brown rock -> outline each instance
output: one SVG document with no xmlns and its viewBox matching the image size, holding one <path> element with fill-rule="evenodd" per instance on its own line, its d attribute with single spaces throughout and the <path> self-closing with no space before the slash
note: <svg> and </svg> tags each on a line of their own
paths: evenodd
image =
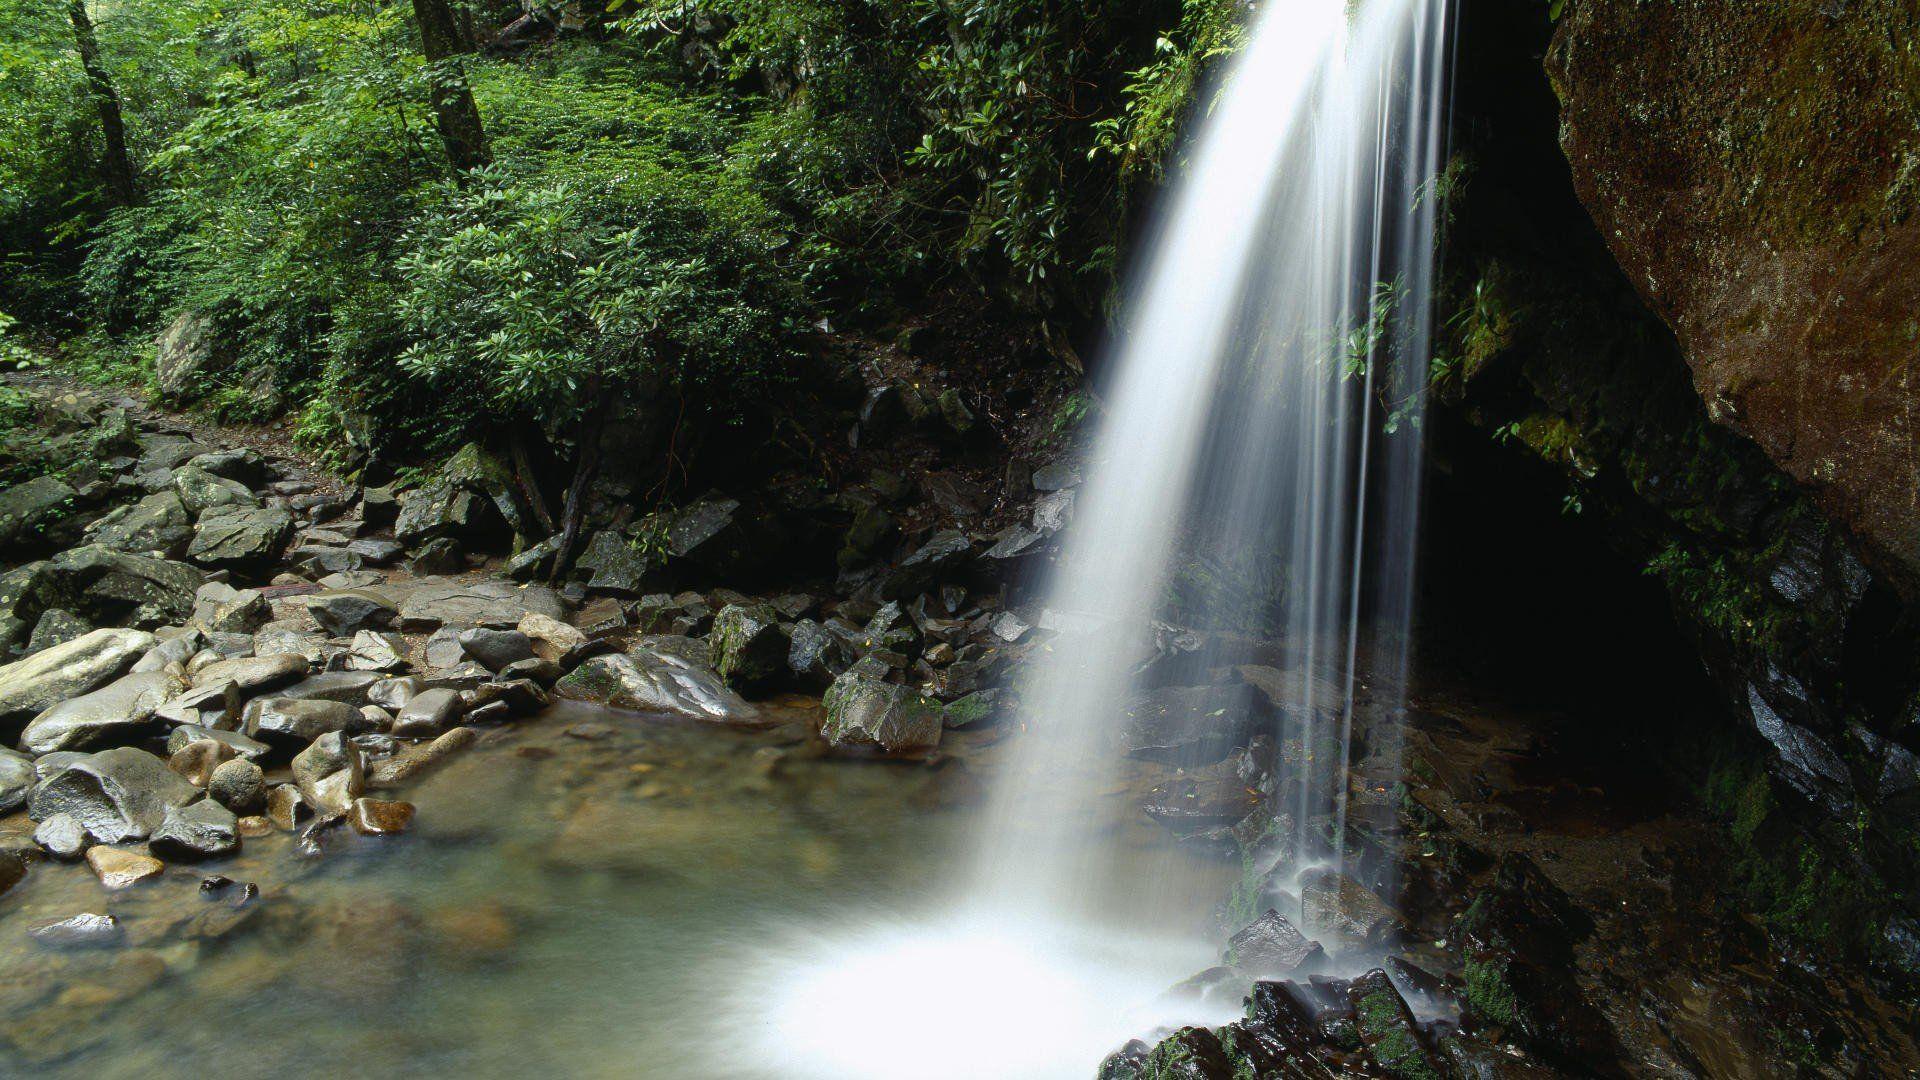
<svg viewBox="0 0 1920 1080">
<path fill-rule="evenodd" d="M 86 860 L 106 888 L 116 890 L 130 887 L 160 875 L 164 870 L 164 863 L 150 856 L 126 849 L 97 845 L 87 851 Z"/>
<path fill-rule="evenodd" d="M 1584 0 L 1568 7 L 1547 62 L 1562 108 L 1562 142 L 1580 198 L 1640 293 L 1676 333 L 1710 416 L 1749 437 L 1863 540 L 1869 557 L 1909 599 L 1920 597 L 1920 386 L 1915 375 L 1915 312 L 1920 311 L 1920 189 L 1911 172 L 1920 152 L 1920 76 L 1912 61 L 1912 0 L 1859 0 L 1836 17 L 1811 0 L 1773 4 L 1718 0 L 1683 3 Z"/>
<path fill-rule="evenodd" d="M 349 822 L 355 831 L 363 835 L 392 835 L 406 831 L 415 813 L 415 807 L 408 802 L 378 800 L 358 797 L 353 803 L 349 812 Z"/>
<path fill-rule="evenodd" d="M 197 787 L 206 788 L 214 771 L 221 765 L 237 756 L 237 751 L 228 744 L 209 739 L 201 739 L 188 744 L 170 757 L 168 764 L 171 769 Z"/>
</svg>

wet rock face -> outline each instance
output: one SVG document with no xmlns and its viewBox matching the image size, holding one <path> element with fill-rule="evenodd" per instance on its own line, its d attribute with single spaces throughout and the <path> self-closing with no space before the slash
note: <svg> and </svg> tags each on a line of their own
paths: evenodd
<svg viewBox="0 0 1920 1080">
<path fill-rule="evenodd" d="M 147 838 L 164 820 L 169 808 L 185 806 L 200 794 L 196 788 L 169 769 L 161 759 L 138 749 L 122 747 L 76 758 L 47 776 L 29 795 L 28 814 L 41 822 L 57 814 L 69 814 L 96 840 L 108 844 Z"/>
<path fill-rule="evenodd" d="M 1714 419 L 1748 435 L 1865 542 L 1871 560 L 1911 600 L 1920 595 L 1920 454 L 1915 454 L 1914 312 L 1920 309 L 1920 189 L 1913 181 L 1913 162 L 1920 157 L 1920 68 L 1912 59 L 1913 11 L 1910 0 L 1801 0 L 1761 5 L 1719 0 L 1650 4 L 1629 0 L 1585 0 L 1568 8 L 1547 63 L 1562 106 L 1562 144 L 1581 200 L 1638 290 L 1678 335 L 1701 396 Z"/>
<path fill-rule="evenodd" d="M 724 685 L 717 674 L 699 664 L 666 651 L 642 647 L 628 653 L 599 656 L 588 660 L 556 684 L 553 691 L 558 697 L 629 709 L 675 713 L 705 720 L 725 722 L 749 722 L 759 719 L 757 710 Z"/>
<path fill-rule="evenodd" d="M 943 715 L 939 707 L 905 686 L 888 683 L 854 668 L 836 679 L 823 699 L 825 718 L 821 735 L 835 748 L 873 747 L 888 753 L 920 753 L 937 747 L 943 730 Z"/>
</svg>

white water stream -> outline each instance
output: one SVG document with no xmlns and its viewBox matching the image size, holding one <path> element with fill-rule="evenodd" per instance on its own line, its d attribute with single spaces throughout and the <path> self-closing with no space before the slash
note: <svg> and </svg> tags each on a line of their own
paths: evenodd
<svg viewBox="0 0 1920 1080">
<path fill-rule="evenodd" d="M 1108 826 L 1124 756 L 1119 733 L 1151 626 L 1198 566 L 1210 587 L 1182 591 L 1181 621 L 1201 627 L 1265 627 L 1284 641 L 1297 689 L 1264 734 L 1297 762 L 1266 810 L 1290 823 L 1296 862 L 1343 867 L 1352 806 L 1346 785 L 1356 696 L 1392 714 L 1405 681 L 1421 462 L 1419 425 L 1426 375 L 1435 206 L 1420 190 L 1441 166 L 1445 0 L 1267 0 L 1175 186 L 1129 297 L 1084 489 L 1045 605 L 1068 625 L 1022 687 L 1015 762 L 999 777 L 982 844 L 951 911 L 930 919 L 892 920 L 811 942 L 775 974 L 765 1053 L 781 1055 L 784 1075 L 830 1077 L 1090 1076 L 1103 1055 L 1158 1024 L 1224 1019 L 1183 1013 L 1159 996 L 1173 982 L 1215 962 L 1222 940 L 1174 866 L 1120 847 Z M 1395 752 L 1377 733 L 1369 751 L 1376 763 Z"/>
</svg>

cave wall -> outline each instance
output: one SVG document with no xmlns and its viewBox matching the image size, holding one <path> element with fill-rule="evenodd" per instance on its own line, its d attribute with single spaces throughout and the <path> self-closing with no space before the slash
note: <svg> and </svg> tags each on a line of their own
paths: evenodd
<svg viewBox="0 0 1920 1080">
<path fill-rule="evenodd" d="M 1920 742 L 1910 566 L 1886 529 L 1898 529 L 1878 500 L 1912 503 L 1914 455 L 1897 453 L 1901 378 L 1866 379 L 1864 365 L 1897 374 L 1898 356 L 1865 347 L 1891 338 L 1877 322 L 1844 351 L 1821 348 L 1822 333 L 1867 322 L 1920 274 L 1855 293 L 1846 284 L 1889 269 L 1895 242 L 1869 225 L 1821 233 L 1826 277 L 1803 290 L 1838 289 L 1844 300 L 1800 309 L 1798 328 L 1786 331 L 1778 277 L 1798 262 L 1776 258 L 1785 240 L 1735 225 L 1777 219 L 1750 206 L 1730 218 L 1687 211 L 1703 196 L 1681 161 L 1688 138 L 1719 146 L 1712 128 L 1669 131 L 1705 110 L 1684 78 L 1652 74 L 1707 26 L 1671 20 L 1721 4 L 1577 2 L 1556 30 L 1540 4 L 1522 0 L 1462 0 L 1442 261 L 1444 281 L 1431 434 L 1437 464 L 1454 487 L 1557 487 L 1564 512 L 1663 588 L 1675 621 L 1718 691 L 1718 717 L 1756 772 L 1705 786 L 1746 847 L 1732 856 L 1750 910 L 1796 913 L 1845 882 L 1817 936 L 1883 956 L 1912 928 L 1920 866 Z M 1706 306 L 1732 304 L 1736 292 L 1765 312 L 1781 343 L 1700 330 Z M 1650 234 L 1621 226 L 1636 176 L 1682 178 L 1679 192 L 1650 197 Z M 1606 105 L 1574 91 L 1603 75 L 1650 88 Z M 1630 133 L 1644 127 L 1665 132 L 1630 147 L 1602 148 L 1588 132 Z M 1856 192 L 1857 223 L 1885 222 L 1885 203 Z M 1802 47 L 1804 34 L 1754 36 L 1752 48 Z M 1627 670 L 1643 695 L 1671 695 L 1671 683 Z M 1761 254 L 1746 270 L 1725 262 L 1743 244 Z M 1750 288 L 1761 264 L 1776 278 L 1772 294 Z M 1740 98 L 1718 84 L 1700 93 L 1709 102 Z M 1568 609 L 1565 620 L 1603 620 L 1604 613 Z M 1717 351 L 1744 342 L 1734 367 Z M 1878 448 L 1837 458 L 1841 445 Z"/>
</svg>

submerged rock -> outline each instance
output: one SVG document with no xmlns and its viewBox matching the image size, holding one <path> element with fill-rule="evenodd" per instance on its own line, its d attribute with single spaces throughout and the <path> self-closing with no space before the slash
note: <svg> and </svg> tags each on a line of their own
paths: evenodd
<svg viewBox="0 0 1920 1080">
<path fill-rule="evenodd" d="M 104 887 L 111 890 L 128 888 L 158 876 L 164 871 L 165 864 L 158 859 L 134 851 L 102 845 L 87 849 L 86 860 Z"/>
<path fill-rule="evenodd" d="M 665 650 L 639 648 L 632 652 L 591 658 L 554 685 L 554 694 L 563 698 L 634 710 L 668 712 L 704 720 L 733 723 L 759 721 L 759 712 L 725 685 L 716 672 Z"/>
<path fill-rule="evenodd" d="M 34 927 L 28 934 L 38 943 L 58 948 L 88 948 L 118 945 L 124 936 L 116 918 L 112 914 L 84 913 Z"/>
</svg>

